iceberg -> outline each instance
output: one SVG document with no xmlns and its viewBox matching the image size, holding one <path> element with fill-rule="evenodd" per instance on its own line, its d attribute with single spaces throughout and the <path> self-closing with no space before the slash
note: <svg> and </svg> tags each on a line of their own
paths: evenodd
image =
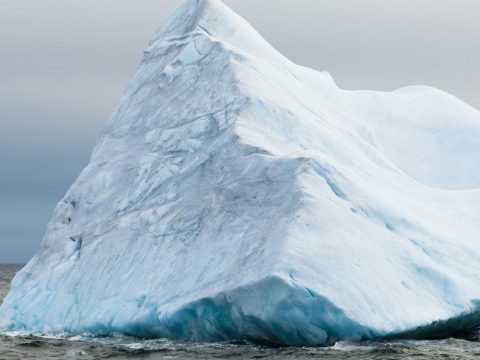
<svg viewBox="0 0 480 360">
<path fill-rule="evenodd" d="M 0 310 L 0 330 L 42 334 L 78 334 L 109 335 L 118 333 L 145 338 L 162 337 L 197 341 L 245 340 L 278 345 L 327 345 L 339 340 L 358 340 L 403 337 L 425 338 L 451 336 L 480 326 L 480 113 L 446 92 L 424 86 L 407 87 L 391 92 L 339 90 L 331 76 L 292 63 L 268 44 L 253 27 L 218 0 L 187 0 L 167 18 L 146 49 L 140 66 L 108 120 L 88 164 L 55 209 L 37 253 L 15 278 Z"/>
</svg>

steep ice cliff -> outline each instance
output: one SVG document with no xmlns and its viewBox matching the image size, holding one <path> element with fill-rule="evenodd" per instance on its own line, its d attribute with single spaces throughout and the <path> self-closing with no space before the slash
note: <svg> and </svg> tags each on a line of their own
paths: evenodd
<svg viewBox="0 0 480 360">
<path fill-rule="evenodd" d="M 339 90 L 330 76 L 294 64 L 273 49 L 249 24 L 217 0 L 187 0 L 168 18 L 145 51 L 142 63 L 107 123 L 89 163 L 56 208 L 38 252 L 14 280 L 11 291 L 0 308 L 0 330 L 49 333 L 128 334 L 143 337 L 168 337 L 203 341 L 243 339 L 290 345 L 323 345 L 339 339 L 363 339 L 396 336 L 430 337 L 451 335 L 480 325 L 477 301 L 480 297 L 480 113 L 452 96 L 430 87 L 408 87 L 391 93 Z"/>
</svg>

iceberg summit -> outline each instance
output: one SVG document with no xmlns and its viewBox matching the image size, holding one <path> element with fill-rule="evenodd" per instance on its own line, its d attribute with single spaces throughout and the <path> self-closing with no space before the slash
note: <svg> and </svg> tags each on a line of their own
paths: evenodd
<svg viewBox="0 0 480 360">
<path fill-rule="evenodd" d="M 423 85 L 388 92 L 340 90 L 329 75 L 294 64 L 275 50 L 245 21 L 218 0 L 187 0 L 168 17 L 145 51 L 141 65 L 106 124 L 89 163 L 55 209 L 37 254 L 16 277 L 0 311 L 0 330 L 38 334 L 123 334 L 146 338 L 162 337 L 198 341 L 244 340 L 283 345 L 327 345 L 339 340 L 383 339 L 393 337 L 436 338 L 467 332 L 480 325 L 480 113 L 447 93 Z"/>
</svg>

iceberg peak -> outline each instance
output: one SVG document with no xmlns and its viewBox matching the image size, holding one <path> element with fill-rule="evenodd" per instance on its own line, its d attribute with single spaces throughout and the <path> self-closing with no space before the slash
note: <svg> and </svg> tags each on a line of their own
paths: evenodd
<svg viewBox="0 0 480 360">
<path fill-rule="evenodd" d="M 190 39 L 194 36 L 199 33 L 209 36 L 212 40 L 224 43 L 236 48 L 237 51 L 243 51 L 252 55 L 257 55 L 270 57 L 273 55 L 279 58 L 281 57 L 285 60 L 249 23 L 225 5 L 219 0 L 187 0 L 169 15 L 162 26 L 153 38 L 150 48 L 158 44 L 164 44 L 167 42 L 176 42 L 180 41 L 186 37 Z"/>
<path fill-rule="evenodd" d="M 340 90 L 328 75 L 293 64 L 273 49 L 248 23 L 218 0 L 188 0 L 168 17 L 147 48 L 142 63 L 107 122 L 89 162 L 54 211 L 37 254 L 14 279 L 11 289 L 0 308 L 0 330 L 40 334 L 89 333 L 96 335 L 125 334 L 143 337 L 164 337 L 203 341 L 244 340 L 293 345 L 325 345 L 338 341 L 402 336 L 425 337 L 446 336 L 479 327 L 480 273 L 480 113 L 450 95 L 425 87 L 409 87 L 392 93 Z"/>
</svg>

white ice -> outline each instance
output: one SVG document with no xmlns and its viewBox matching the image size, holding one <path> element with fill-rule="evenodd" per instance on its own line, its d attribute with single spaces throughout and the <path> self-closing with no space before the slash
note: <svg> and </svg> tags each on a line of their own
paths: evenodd
<svg viewBox="0 0 480 360">
<path fill-rule="evenodd" d="M 38 252 L 15 279 L 11 290 L 0 309 L 0 329 L 41 334 L 80 333 L 103 334 L 121 333 L 143 337 L 165 337 L 204 341 L 243 339 L 289 345 L 322 345 L 336 341 L 401 336 L 424 337 L 446 335 L 480 325 L 478 306 L 480 288 L 480 113 L 452 96 L 430 87 L 410 87 L 391 92 L 341 91 L 329 75 L 295 65 L 276 51 L 245 21 L 217 0 L 188 0 L 168 18 L 147 49 L 139 69 L 109 119 L 89 163 L 56 208 Z"/>
</svg>

